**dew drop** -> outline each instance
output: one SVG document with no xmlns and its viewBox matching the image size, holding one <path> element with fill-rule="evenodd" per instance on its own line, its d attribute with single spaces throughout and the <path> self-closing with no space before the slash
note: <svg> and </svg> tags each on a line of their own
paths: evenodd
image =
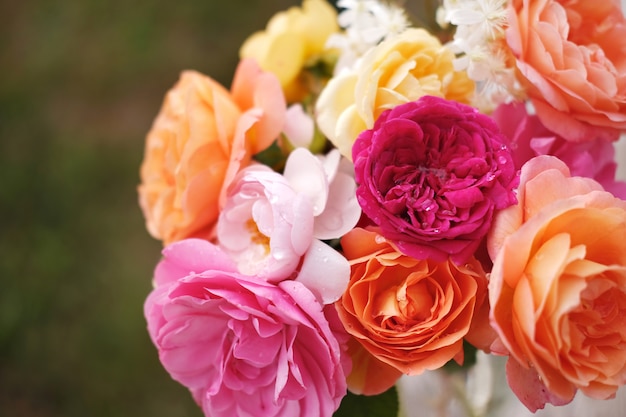
<svg viewBox="0 0 626 417">
<path fill-rule="evenodd" d="M 498 157 L 498 162 L 503 165 L 507 163 L 508 161 L 506 157 L 502 155 Z"/>
<path fill-rule="evenodd" d="M 281 251 L 276 251 L 272 253 L 272 257 L 275 259 L 280 261 L 281 260 L 285 259 L 285 253 Z"/>
<path fill-rule="evenodd" d="M 375 240 L 376 243 L 378 244 L 382 244 L 386 242 L 386 240 L 383 236 L 379 235 L 376 235 Z"/>
</svg>

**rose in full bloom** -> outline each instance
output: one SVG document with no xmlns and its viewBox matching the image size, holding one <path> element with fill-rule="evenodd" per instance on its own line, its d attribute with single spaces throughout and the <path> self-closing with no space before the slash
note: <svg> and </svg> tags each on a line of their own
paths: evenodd
<svg viewBox="0 0 626 417">
<path fill-rule="evenodd" d="M 323 309 L 311 292 L 298 282 L 284 281 L 276 285 L 254 277 L 241 275 L 217 247 L 204 240 L 189 239 L 174 243 L 164 250 L 164 259 L 156 269 L 155 281 L 158 285 L 148 297 L 145 304 L 145 314 L 151 339 L 158 349 L 161 362 L 172 377 L 189 389 L 206 416 L 284 416 L 331 417 L 346 392 L 346 374 L 351 364 L 344 352 L 347 335 L 338 322 L 336 311 L 331 308 Z"/>
<path fill-rule="evenodd" d="M 474 91 L 474 85 L 464 72 L 455 72 L 453 66 L 454 54 L 440 43 L 438 39 L 423 29 L 408 29 L 398 35 L 382 42 L 363 56 L 353 71 L 342 72 L 332 78 L 322 91 L 316 105 L 316 119 L 320 129 L 345 157 L 352 158 L 351 147 L 358 135 L 364 130 L 372 128 L 376 119 L 386 110 L 405 103 L 413 101 L 425 95 L 437 96 L 468 104 Z"/>
<path fill-rule="evenodd" d="M 373 129 L 364 131 L 353 145 L 353 156 L 358 199 L 363 211 L 403 253 L 421 259 L 431 258 L 443 262 L 450 255 L 455 262 L 462 263 L 473 254 L 488 231 L 494 211 L 508 206 L 516 201 L 513 191 L 518 182 L 510 151 L 504 144 L 504 140 L 493 120 L 467 105 L 431 96 L 424 96 L 417 101 L 400 105 L 382 114 L 378 119 Z"/>
<path fill-rule="evenodd" d="M 421 260 L 404 255 L 374 229 L 355 228 L 341 239 L 341 244 L 345 255 L 352 265 L 350 282 L 340 301 L 336 303 L 340 318 L 348 332 L 376 359 L 391 367 L 404 374 L 415 375 L 427 370 L 438 369 L 451 359 L 463 360 L 463 341 L 472 326 L 474 314 L 486 299 L 487 280 L 481 264 L 473 258 L 463 265 L 457 265 L 450 261 Z M 377 363 L 370 363 L 366 354 L 353 357 L 353 369 L 362 378 L 380 378 L 379 372 L 364 372 L 365 368 L 370 366 L 385 370 L 383 374 L 389 385 L 385 387 L 379 387 L 380 381 L 352 381 L 353 385 L 367 388 L 373 385 L 379 392 L 394 384 L 394 374 Z"/>
<path fill-rule="evenodd" d="M 250 166 L 241 171 L 229 190 L 227 199 L 217 224 L 217 236 L 219 244 L 237 263 L 240 272 L 249 275 L 255 275 L 275 282 L 295 277 L 315 293 L 324 304 L 336 301 L 342 293 L 349 278 L 349 266 L 345 258 L 320 240 L 337 239 L 353 228 L 359 219 L 361 211 L 355 196 L 355 183 L 352 175 L 340 170 L 341 158 L 336 150 L 325 156 L 316 156 L 304 148 L 298 148 L 289 155 L 283 175 L 259 164 Z"/>
<path fill-rule="evenodd" d="M 305 81 L 300 77 L 303 69 L 320 58 L 326 49 L 325 44 L 330 35 L 339 31 L 337 20 L 337 12 L 326 0 L 303 0 L 302 8 L 292 7 L 285 11 L 276 14 L 269 21 L 265 30 L 254 33 L 245 41 L 240 50 L 240 57 L 256 59 L 264 70 L 274 73 L 278 77 L 286 95 L 288 102 L 294 102 L 301 101 L 309 91 Z"/>
<path fill-rule="evenodd" d="M 527 87 L 527 93 L 544 125 L 567 140 L 582 141 L 596 139 L 600 128 L 604 139 L 617 139 L 619 132 L 626 129 L 626 53 L 626 24 L 619 1 L 553 0 L 514 0 L 509 3 L 509 27 L 506 32 L 507 42 L 515 55 L 518 69 Z"/>
<path fill-rule="evenodd" d="M 541 122 L 538 116 L 528 114 L 524 103 L 518 103 L 501 104 L 494 112 L 492 116 L 507 139 L 506 145 L 511 149 L 516 168 L 520 168 L 527 161 L 538 155 L 552 155 L 557 157 L 568 165 L 572 175 L 592 178 L 599 182 L 608 191 L 612 192 L 616 196 L 626 200 L 626 182 L 616 180 L 617 164 L 615 160 L 615 153 L 614 142 L 603 138 L 600 133 L 595 139 L 591 138 L 583 142 L 574 142 L 566 140 L 557 134 L 547 129 Z"/>
<path fill-rule="evenodd" d="M 145 155 L 141 167 L 141 183 L 138 189 L 140 205 L 146 220 L 147 229 L 153 237 L 162 240 L 165 244 L 188 237 L 211 238 L 227 186 L 240 168 L 249 164 L 252 155 L 268 147 L 282 130 L 286 109 L 285 101 L 277 80 L 273 75 L 261 71 L 252 60 L 243 60 L 237 68 L 231 93 L 212 79 L 194 71 L 184 71 L 178 82 L 167 94 L 162 107 L 146 139 Z"/>
<path fill-rule="evenodd" d="M 541 156 L 532 159 L 522 167 L 518 196 L 519 204 L 497 213 L 488 240 L 489 253 L 494 260 L 489 285 L 492 324 L 509 354 L 508 377 L 511 387 L 530 410 L 542 409 L 546 402 L 561 404 L 571 401 L 578 389 L 595 400 L 611 398 L 620 386 L 626 384 L 626 335 L 624 318 L 626 314 L 626 201 L 616 198 L 591 179 L 570 176 L 567 166 L 555 157 Z"/>
</svg>

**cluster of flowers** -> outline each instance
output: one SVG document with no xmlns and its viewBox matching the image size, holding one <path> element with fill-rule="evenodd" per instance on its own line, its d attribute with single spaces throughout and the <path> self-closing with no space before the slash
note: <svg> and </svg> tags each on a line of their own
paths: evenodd
<svg viewBox="0 0 626 417">
<path fill-rule="evenodd" d="M 451 37 L 444 40 L 415 25 L 402 7 L 376 0 L 338 0 L 338 10 L 324 0 L 304 0 L 302 5 L 274 15 L 263 31 L 252 34 L 240 48 L 240 60 L 230 91 L 203 74 L 186 70 L 168 94 L 147 138 L 138 196 L 149 233 L 165 245 L 145 307 L 149 333 L 165 369 L 190 391 L 207 416 L 332 416 L 347 391 L 371 396 L 388 390 L 402 376 L 438 369 L 451 360 L 462 364 L 466 345 L 508 358 L 507 371 L 510 387 L 530 410 L 570 402 L 578 390 L 597 400 L 611 398 L 626 379 L 626 184 L 615 180 L 614 143 L 626 128 L 626 22 L 618 1 L 572 0 L 443 0 L 435 18 Z"/>
</svg>

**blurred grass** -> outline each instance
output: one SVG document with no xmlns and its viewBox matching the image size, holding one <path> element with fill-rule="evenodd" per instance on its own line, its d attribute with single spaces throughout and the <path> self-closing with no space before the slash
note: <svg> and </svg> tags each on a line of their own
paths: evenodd
<svg viewBox="0 0 626 417">
<path fill-rule="evenodd" d="M 283 0 L 123 1 L 69 0 L 62 2 L 35 0 L 27 2 L 2 2 L 0 33 L 0 314 L 0 417 L 77 416 L 201 416 L 186 390 L 170 379 L 158 362 L 156 351 L 148 338 L 142 312 L 143 302 L 150 289 L 151 272 L 159 256 L 160 244 L 148 236 L 137 203 L 136 188 L 144 138 L 168 88 L 173 85 L 182 69 L 194 68 L 229 86 L 236 63 L 238 46 L 252 31 L 261 29 L 275 12 L 301 2 Z"/>
</svg>

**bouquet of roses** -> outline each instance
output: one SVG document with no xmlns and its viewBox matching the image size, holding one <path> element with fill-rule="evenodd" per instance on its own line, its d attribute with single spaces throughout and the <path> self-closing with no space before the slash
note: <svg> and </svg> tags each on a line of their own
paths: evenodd
<svg viewBox="0 0 626 417">
<path fill-rule="evenodd" d="M 348 393 L 376 396 L 392 388 L 399 378 L 468 362 L 477 351 L 508 356 L 506 371 L 510 388 L 530 410 L 570 402 L 578 391 L 597 399 L 610 399 L 626 381 L 626 186 L 615 179 L 614 143 L 626 128 L 626 21 L 617 0 L 442 0 L 429 16 L 413 16 L 396 4 L 375 0 L 338 0 L 336 9 L 325 0 L 304 0 L 302 5 L 276 14 L 262 31 L 252 34 L 240 48 L 241 59 L 229 90 L 203 74 L 186 70 L 168 93 L 147 139 L 138 195 L 148 231 L 165 245 L 145 307 L 149 334 L 169 375 L 188 388 L 206 416 L 332 416 Z M 426 19 L 438 22 L 439 31 L 415 23 Z"/>
</svg>

